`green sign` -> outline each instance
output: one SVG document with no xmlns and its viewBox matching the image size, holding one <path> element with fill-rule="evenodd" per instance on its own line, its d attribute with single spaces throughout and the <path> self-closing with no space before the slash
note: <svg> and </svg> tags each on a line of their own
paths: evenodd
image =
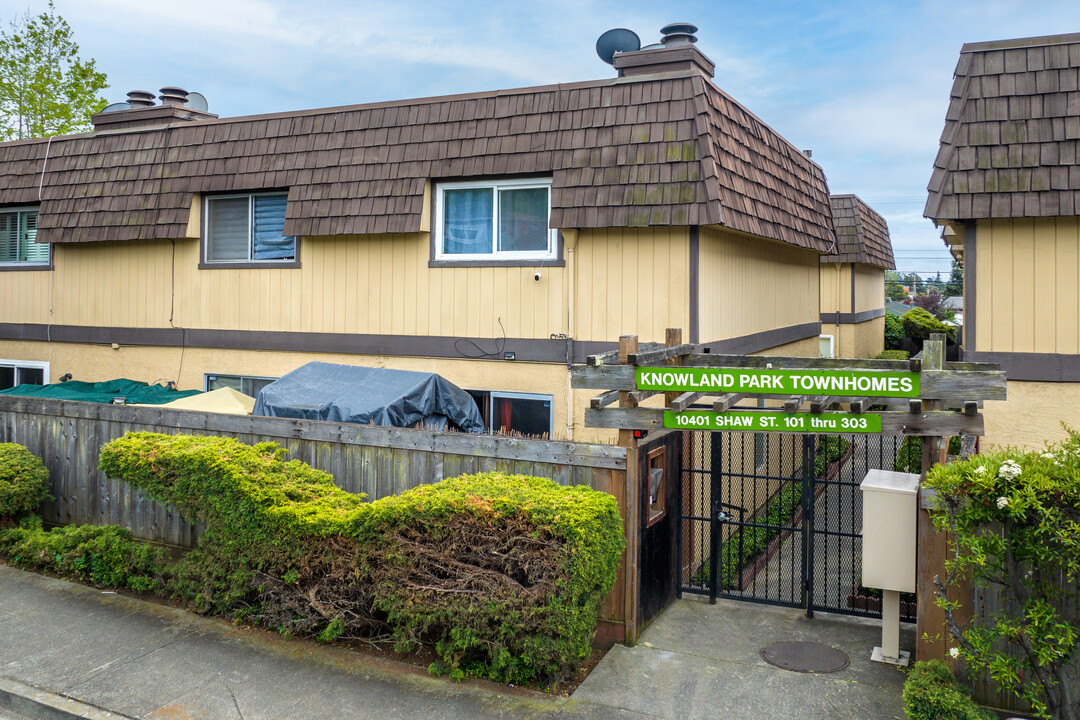
<svg viewBox="0 0 1080 720">
<path fill-rule="evenodd" d="M 759 369 L 755 368 L 661 368 L 637 367 L 635 373 L 636 389 L 670 392 L 693 392 L 792 395 L 816 395 L 854 397 L 887 397 L 910 398 L 920 397 L 920 377 L 918 373 L 895 371 L 827 370 Z"/>
<path fill-rule="evenodd" d="M 664 427 L 675 429 L 719 430 L 754 432 L 839 433 L 880 433 L 882 428 L 881 416 L 877 414 L 824 413 L 820 414 L 772 412 L 753 412 L 731 411 L 722 413 L 707 411 L 684 411 L 680 412 L 664 411 Z"/>
</svg>

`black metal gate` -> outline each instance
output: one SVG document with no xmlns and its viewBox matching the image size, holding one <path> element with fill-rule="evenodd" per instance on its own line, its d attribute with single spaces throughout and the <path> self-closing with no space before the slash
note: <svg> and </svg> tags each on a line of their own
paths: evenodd
<svg viewBox="0 0 1080 720">
<path fill-rule="evenodd" d="M 880 435 L 809 435 L 719 432 L 684 432 L 680 533 L 680 592 L 805 608 L 809 617 L 816 610 L 875 617 L 880 616 L 880 603 L 861 592 L 861 481 L 870 468 L 892 469 L 902 437 Z"/>
</svg>

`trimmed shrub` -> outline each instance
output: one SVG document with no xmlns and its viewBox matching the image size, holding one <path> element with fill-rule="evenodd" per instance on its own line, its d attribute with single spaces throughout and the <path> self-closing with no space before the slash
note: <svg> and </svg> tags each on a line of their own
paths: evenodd
<svg viewBox="0 0 1080 720">
<path fill-rule="evenodd" d="M 911 353 L 905 350 L 891 349 L 887 349 L 875 356 L 875 359 L 896 360 L 909 360 Z"/>
<path fill-rule="evenodd" d="M 138 591 L 156 591 L 161 589 L 161 580 L 166 571 L 167 559 L 163 550 L 148 543 L 134 539 L 129 530 L 116 526 L 71 525 L 44 531 L 39 517 L 33 516 L 22 521 L 18 526 L 0 531 L 0 553 L 13 566 L 56 574 L 65 577 L 88 581 L 99 586 L 126 588 Z"/>
<path fill-rule="evenodd" d="M 41 460 L 30 452 L 26 447 L 12 443 L 0 443 L 0 519 L 17 517 L 35 511 L 42 502 L 50 499 L 48 472 Z"/>
<path fill-rule="evenodd" d="M 904 325 L 899 316 L 887 312 L 885 316 L 884 345 L 886 351 L 899 350 L 905 335 Z"/>
<path fill-rule="evenodd" d="M 901 319 L 907 337 L 919 345 L 930 337 L 931 333 L 944 333 L 947 337 L 949 342 L 955 342 L 956 336 L 954 328 L 945 324 L 936 318 L 929 312 L 922 308 L 916 307 L 903 315 Z"/>
<path fill-rule="evenodd" d="M 995 715 L 979 707 L 956 682 L 949 668 L 939 660 L 916 662 L 908 672 L 903 691 L 904 708 L 907 720 L 994 720 Z"/>
<path fill-rule="evenodd" d="M 169 588 L 197 611 L 229 614 L 291 634 L 314 636 L 325 642 L 341 637 L 391 637 L 400 652 L 430 645 L 440 658 L 430 669 L 457 677 L 482 676 L 506 682 L 554 678 L 572 671 L 587 657 L 599 607 L 613 584 L 623 542 L 621 520 L 613 497 L 581 487 L 563 487 L 545 479 L 487 474 L 450 479 L 369 504 L 335 486 L 330 476 L 297 461 L 286 461 L 274 444 L 247 446 L 232 439 L 131 433 L 102 447 L 100 466 L 105 473 L 140 488 L 156 499 L 176 504 L 188 518 L 205 524 L 196 548 L 179 561 Z"/>
</svg>

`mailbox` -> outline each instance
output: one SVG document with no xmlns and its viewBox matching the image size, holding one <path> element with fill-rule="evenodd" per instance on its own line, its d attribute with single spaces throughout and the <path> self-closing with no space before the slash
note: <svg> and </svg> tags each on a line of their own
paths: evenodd
<svg viewBox="0 0 1080 720">
<path fill-rule="evenodd" d="M 862 586 L 902 592 L 916 592 L 916 555 L 917 497 L 920 475 L 873 469 L 868 472 L 860 486 L 863 495 Z"/>
</svg>

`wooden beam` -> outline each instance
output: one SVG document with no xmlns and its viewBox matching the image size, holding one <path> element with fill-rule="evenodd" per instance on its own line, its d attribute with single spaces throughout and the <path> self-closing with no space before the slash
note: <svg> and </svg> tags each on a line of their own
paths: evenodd
<svg viewBox="0 0 1080 720">
<path fill-rule="evenodd" d="M 860 414 L 865 412 L 874 404 L 874 400 L 871 398 L 859 398 L 850 400 L 850 412 L 854 414 Z"/>
<path fill-rule="evenodd" d="M 696 402 L 702 397 L 702 393 L 694 392 L 686 393 L 680 395 L 668 403 L 669 408 L 673 411 L 680 412 Z"/>
<path fill-rule="evenodd" d="M 917 571 L 916 585 L 917 599 L 916 657 L 922 660 L 938 659 L 945 660 L 947 649 L 952 642 L 948 636 L 944 612 L 935 602 L 934 578 L 946 576 L 946 563 L 949 554 L 945 535 L 936 529 L 920 503 L 917 519 L 917 537 L 916 541 Z M 943 369 L 946 340 L 944 334 L 932 333 L 929 339 L 923 343 L 922 363 L 924 373 Z M 939 462 L 943 443 L 934 433 L 920 432 L 922 456 L 922 485 L 931 466 Z M 922 404 L 926 411 L 940 410 L 941 403 L 930 398 Z M 956 413 L 950 413 L 959 418 L 982 417 Z M 944 642 L 932 642 L 930 636 L 943 638 Z M 975 392 L 969 397 L 978 397 Z M 976 434 L 972 433 L 950 433 L 955 434 Z M 964 595 L 970 597 L 970 590 Z"/>
<path fill-rule="evenodd" d="M 617 363 L 624 364 L 630 361 L 628 357 L 620 360 L 620 350 L 617 349 L 598 354 L 587 356 L 586 361 L 586 366 L 600 366 Z M 643 350 L 656 350 L 665 347 L 662 343 L 655 342 L 639 343 L 639 349 L 629 354 L 639 354 Z M 635 338 L 638 336 L 626 336 Z"/>
<path fill-rule="evenodd" d="M 909 399 L 908 402 L 908 412 L 913 414 L 922 412 L 923 406 L 923 401 L 920 399 Z"/>
<path fill-rule="evenodd" d="M 969 416 L 959 413 L 944 411 L 926 411 L 919 413 L 886 412 L 880 414 L 882 421 L 882 435 L 917 435 L 937 437 L 948 437 L 954 435 L 984 435 L 983 415 Z M 663 409 L 653 408 L 609 408 L 601 410 L 586 409 L 585 421 L 587 427 L 610 428 L 628 431 L 634 429 L 652 430 L 663 427 Z M 754 408 L 747 408 L 746 412 L 754 412 Z"/>
<path fill-rule="evenodd" d="M 811 413 L 820 414 L 836 399 L 828 396 L 813 396 L 808 399 Z"/>
<path fill-rule="evenodd" d="M 623 368 L 633 372 L 633 368 L 625 365 L 629 354 L 639 351 L 638 335 L 626 335 L 619 338 L 618 361 Z M 619 393 L 619 408 L 629 409 L 636 408 L 640 399 L 628 391 L 635 389 L 631 387 Z M 618 444 L 623 447 L 634 448 L 636 444 L 633 434 L 632 429 L 620 429 L 618 436 Z M 628 460 L 632 456 L 628 451 Z M 606 368 L 600 367 L 596 370 L 602 370 Z M 628 468 L 628 479 L 630 474 Z"/>
<path fill-rule="evenodd" d="M 615 390 L 611 390 L 603 393 L 601 395 L 591 398 L 590 403 L 590 407 L 594 409 L 600 409 L 609 405 L 615 402 L 619 399 L 619 391 Z"/>
<path fill-rule="evenodd" d="M 1005 400 L 1007 387 L 1005 373 L 1001 371 L 984 370 L 974 371 L 925 370 L 920 374 L 921 394 L 922 399 L 956 400 L 961 402 L 974 399 L 995 400 Z M 636 390 L 634 367 L 627 365 L 606 365 L 598 367 L 575 366 L 571 371 L 572 387 L 580 389 L 619 390 Z M 773 395 L 753 393 L 754 396 L 789 398 L 790 394 Z"/>
<path fill-rule="evenodd" d="M 746 396 L 744 394 L 734 393 L 729 393 L 724 395 L 723 395 L 713 403 L 713 410 L 716 412 L 727 412 Z"/>
<path fill-rule="evenodd" d="M 630 354 L 627 359 L 630 365 L 649 365 L 662 363 L 670 359 L 679 358 L 689 354 L 695 350 L 698 346 L 691 344 L 681 344 L 681 329 L 668 329 L 669 331 L 676 330 L 679 332 L 680 343 L 675 345 L 647 351 Z"/>
<path fill-rule="evenodd" d="M 670 353 L 662 360 L 656 362 L 664 362 L 666 366 L 676 367 L 681 365 L 681 359 L 680 355 L 685 353 L 674 354 L 673 351 L 682 346 L 682 330 L 678 328 L 667 328 L 665 332 L 665 349 L 657 352 Z M 671 407 L 681 395 L 678 391 L 664 393 L 664 404 Z M 640 357 L 643 353 L 639 353 L 632 356 L 635 358 Z M 632 364 L 638 364 L 636 359 L 631 361 Z"/>
<path fill-rule="evenodd" d="M 784 412 L 789 413 L 794 413 L 798 411 L 800 407 L 807 398 L 804 396 L 790 396 L 784 403 Z"/>
</svg>

